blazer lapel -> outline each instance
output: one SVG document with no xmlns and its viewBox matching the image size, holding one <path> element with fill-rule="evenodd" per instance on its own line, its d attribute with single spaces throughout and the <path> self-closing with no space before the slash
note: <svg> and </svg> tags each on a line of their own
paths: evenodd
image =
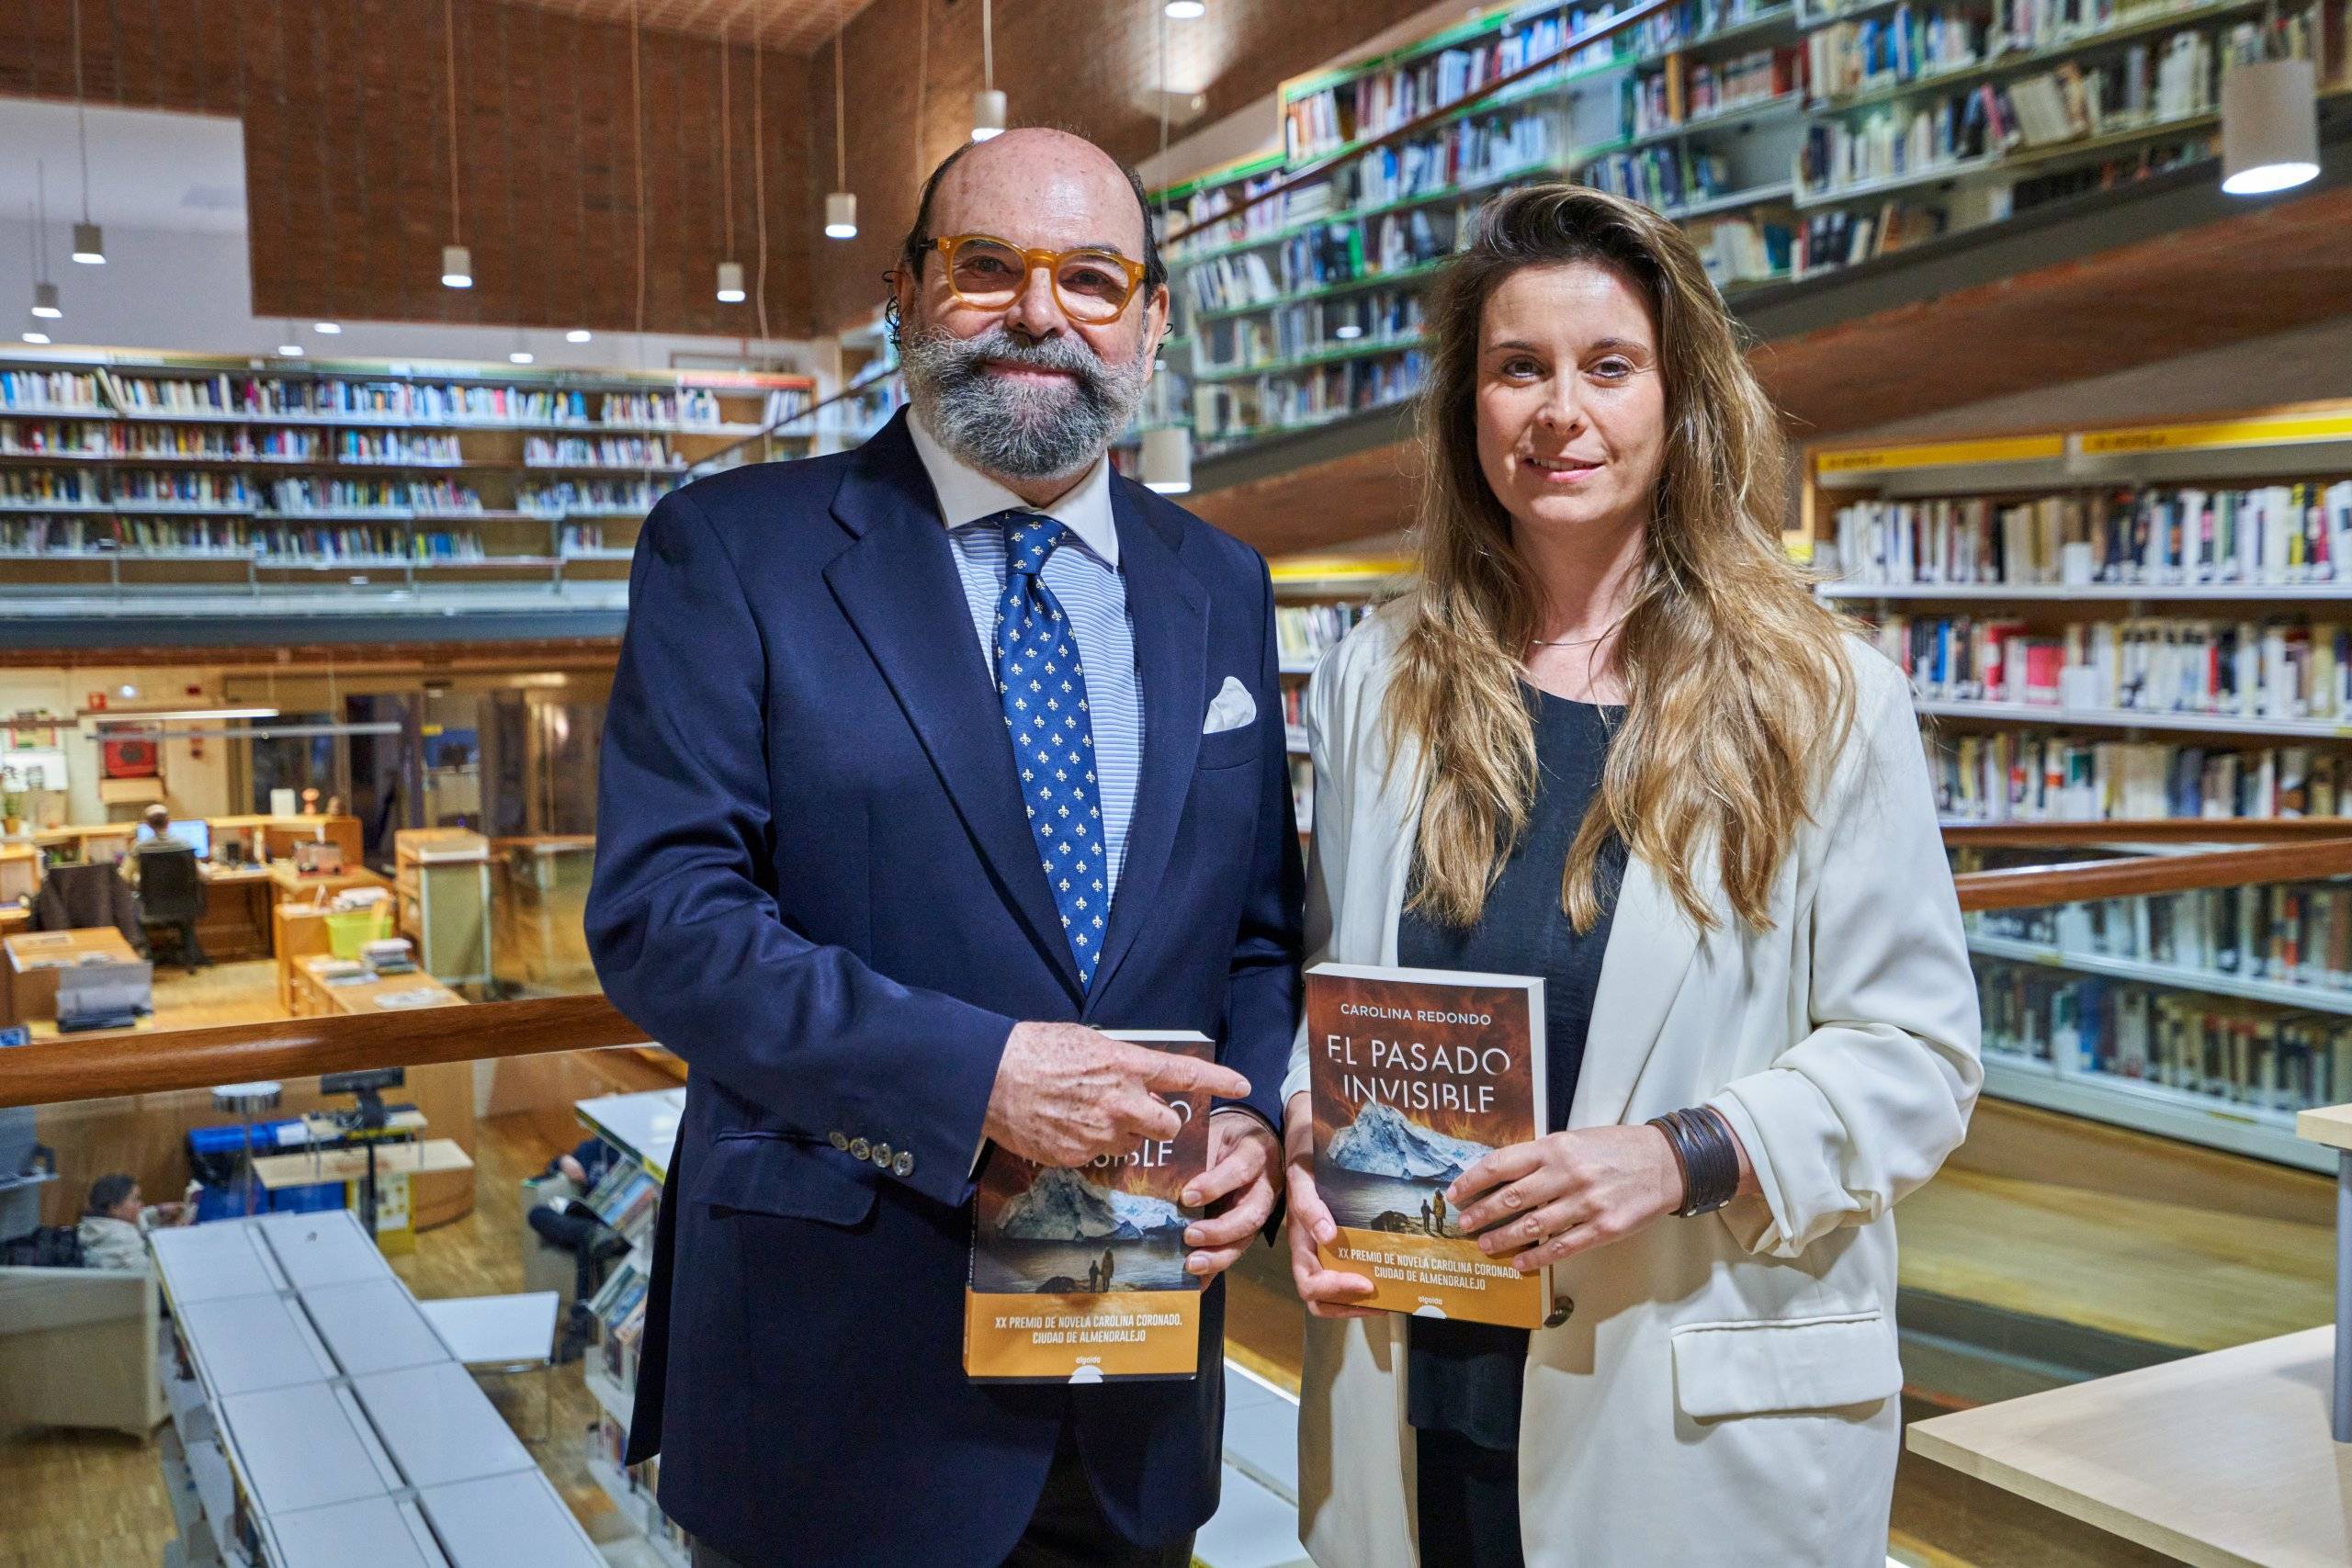
<svg viewBox="0 0 2352 1568">
<path fill-rule="evenodd" d="M 1571 1127 L 1615 1124 L 1622 1120 L 1691 963 L 1700 939 L 1696 929 L 1677 905 L 1665 885 L 1644 862 L 1631 858 L 1619 897 L 1589 1018 L 1587 1046 L 1569 1118 Z"/>
<path fill-rule="evenodd" d="M 980 652 L 937 502 L 901 414 L 858 453 L 833 502 L 833 515 L 856 540 L 824 569 L 828 585 L 880 669 L 1005 898 L 1075 998 L 1079 994 L 1077 972 L 1027 819 L 993 674 Z"/>
<path fill-rule="evenodd" d="M 1176 553 L 1171 537 L 1148 517 L 1125 480 L 1114 479 L 1112 495 L 1135 643 L 1145 721 L 1142 771 L 1102 961 L 1094 976 L 1094 991 L 1100 994 L 1146 922 L 1166 867 L 1190 790 L 1205 713 L 1207 592 Z"/>
</svg>

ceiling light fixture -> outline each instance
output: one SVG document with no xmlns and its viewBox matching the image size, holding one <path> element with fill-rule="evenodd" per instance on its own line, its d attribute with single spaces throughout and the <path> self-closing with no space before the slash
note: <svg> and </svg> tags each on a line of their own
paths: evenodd
<svg viewBox="0 0 2352 1568">
<path fill-rule="evenodd" d="M 1184 21 L 1198 19 L 1205 15 L 1206 9 L 1204 0 L 1167 0 L 1164 9 L 1164 15 L 1170 19 Z"/>
<path fill-rule="evenodd" d="M 1148 421 L 1141 436 L 1140 462 L 1142 483 L 1157 494 L 1183 494 L 1192 490 L 1192 430 L 1170 406 L 1182 400 L 1183 387 L 1172 372 L 1163 372 L 1156 357 L 1148 389 Z M 1159 166 L 1166 164 L 1170 134 L 1169 39 L 1166 17 L 1157 26 L 1160 84 L 1159 128 Z M 1164 186 L 1162 198 L 1156 215 L 1158 231 L 1165 232 L 1169 215 Z"/>
<path fill-rule="evenodd" d="M 847 188 L 844 126 L 843 55 L 845 45 L 845 28 L 841 0 L 836 0 L 836 33 L 833 50 L 833 64 L 835 109 L 833 128 L 836 155 L 836 188 L 827 196 L 824 233 L 829 238 L 845 241 L 857 235 L 856 201 L 854 194 Z"/>
<path fill-rule="evenodd" d="M 527 335 L 525 330 L 518 327 L 516 347 L 508 354 L 510 363 L 520 366 L 534 364 L 535 356 L 528 347 Z"/>
<path fill-rule="evenodd" d="M 313 330 L 318 333 L 323 335 L 339 335 L 343 330 L 337 322 L 325 321 L 315 321 Z"/>
<path fill-rule="evenodd" d="M 972 141 L 984 141 L 1001 134 L 1007 126 L 1007 99 L 1005 94 L 993 88 L 992 0 L 982 0 L 981 13 L 983 52 L 983 88 L 975 94 L 973 125 L 970 134 Z"/>
<path fill-rule="evenodd" d="M 2222 191 L 2234 197 L 2270 194 L 2307 183 L 2319 174 L 2315 65 L 2311 59 L 2268 58 L 2222 68 L 2221 96 L 2223 170 Z"/>
<path fill-rule="evenodd" d="M 576 344 L 586 344 L 592 341 L 594 335 L 589 330 L 582 328 L 574 328 L 566 333 L 566 342 Z"/>
<path fill-rule="evenodd" d="M 278 717 L 280 710 L 273 706 L 220 706 L 157 710 L 115 710 L 85 708 L 77 711 L 77 719 L 85 723 L 140 722 L 144 723 L 185 722 L 240 719 L 266 719 Z"/>
<path fill-rule="evenodd" d="M 62 314 L 58 286 L 53 282 L 43 281 L 35 284 L 34 300 L 30 310 L 34 317 L 51 320 L 61 319 Z"/>
<path fill-rule="evenodd" d="M 101 225 L 91 220 L 89 207 L 90 188 L 81 22 L 81 0 L 73 0 L 71 8 L 77 128 L 82 179 L 82 220 L 74 226 L 73 261 L 86 265 L 103 265 L 106 260 Z"/>
<path fill-rule="evenodd" d="M 1143 432 L 1141 459 L 1143 482 L 1148 489 L 1161 494 L 1182 494 L 1192 490 L 1192 468 L 1191 430 L 1181 424 L 1154 425 Z"/>
<path fill-rule="evenodd" d="M 28 329 L 21 333 L 21 340 L 28 344 L 40 345 L 50 344 L 52 341 L 49 334 L 36 329 Z"/>
<path fill-rule="evenodd" d="M 470 255 L 461 238 L 455 54 L 454 0 L 445 0 L 445 60 L 451 209 L 450 243 L 443 247 L 441 282 L 445 287 L 458 289 L 471 288 L 473 281 Z"/>
<path fill-rule="evenodd" d="M 744 269 L 735 256 L 731 152 L 732 140 L 730 51 L 724 23 L 719 37 L 721 94 L 720 109 L 722 182 L 722 209 L 725 229 L 723 255 L 729 258 L 718 264 L 716 297 L 720 303 L 741 303 L 745 299 Z"/>
<path fill-rule="evenodd" d="M 35 282 L 31 315 L 45 320 L 61 319 L 62 313 L 59 289 L 48 272 L 45 192 L 45 163 L 36 159 L 37 191 L 36 203 L 28 210 L 31 222 L 29 230 Z"/>
<path fill-rule="evenodd" d="M 302 357 L 305 354 L 305 348 L 297 339 L 293 325 L 290 321 L 286 323 L 285 336 L 277 350 L 278 355 L 287 357 Z"/>
</svg>

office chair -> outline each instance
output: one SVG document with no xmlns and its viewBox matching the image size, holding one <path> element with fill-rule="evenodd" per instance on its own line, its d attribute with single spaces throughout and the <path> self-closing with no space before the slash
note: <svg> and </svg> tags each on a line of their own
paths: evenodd
<svg viewBox="0 0 2352 1568">
<path fill-rule="evenodd" d="M 191 971 L 208 963 L 198 942 L 194 927 L 206 909 L 207 892 L 193 848 L 175 847 L 138 851 L 139 895 L 143 926 L 169 928 L 177 932 L 179 961 Z"/>
<path fill-rule="evenodd" d="M 141 921 L 137 897 L 111 863 L 53 865 L 46 873 L 33 904 L 30 921 L 33 931 L 49 931 L 114 927 L 142 957 L 150 951 Z"/>
</svg>

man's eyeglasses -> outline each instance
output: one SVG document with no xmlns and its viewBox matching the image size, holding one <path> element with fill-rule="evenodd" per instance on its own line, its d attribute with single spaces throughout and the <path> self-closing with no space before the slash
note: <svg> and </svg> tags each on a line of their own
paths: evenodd
<svg viewBox="0 0 2352 1568">
<path fill-rule="evenodd" d="M 980 310 L 1001 311 L 1011 309 L 1034 268 L 1046 268 L 1061 310 L 1074 321 L 1097 326 L 1118 319 L 1136 292 L 1146 273 L 1144 265 L 1108 249 L 1084 248 L 1063 252 L 1020 248 L 991 235 L 968 234 L 936 238 L 933 243 L 943 255 L 949 289 L 959 302 Z"/>
</svg>

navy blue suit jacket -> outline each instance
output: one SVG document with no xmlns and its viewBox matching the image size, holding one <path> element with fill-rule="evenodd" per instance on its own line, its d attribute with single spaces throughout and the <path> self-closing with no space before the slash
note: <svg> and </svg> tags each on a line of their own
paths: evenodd
<svg viewBox="0 0 2352 1568">
<path fill-rule="evenodd" d="M 1214 1511 L 1220 1468 L 1222 1287 L 1204 1301 L 1200 1375 L 1193 1381 L 1079 1388 L 974 1385 L 960 1364 L 974 1158 L 1003 1043 L 1016 1020 L 1205 1031 L 1253 1088 L 1249 1104 L 1279 1127 L 1279 1094 L 1298 1013 L 1303 879 L 1289 779 L 1268 572 L 1257 554 L 1123 478 L 1112 486 L 1147 720 L 1142 775 L 1102 962 L 1083 992 L 1028 827 L 991 671 L 978 646 L 933 491 L 901 416 L 855 453 L 724 472 L 664 498 L 643 528 L 631 577 L 631 612 L 603 738 L 597 860 L 587 931 L 602 985 L 622 1011 L 691 1064 L 686 1109 L 662 1211 L 630 1444 L 631 1459 L 661 1451 L 662 1506 L 687 1529 L 747 1563 L 996 1565 L 1032 1515 L 1066 1415 L 1109 1518 L 1140 1543 L 1175 1540 Z M 1255 722 L 1204 737 L 1209 702 L 1229 674 L 1251 691 Z M 830 1146 L 835 1131 L 914 1156 L 903 1179 Z"/>
</svg>

